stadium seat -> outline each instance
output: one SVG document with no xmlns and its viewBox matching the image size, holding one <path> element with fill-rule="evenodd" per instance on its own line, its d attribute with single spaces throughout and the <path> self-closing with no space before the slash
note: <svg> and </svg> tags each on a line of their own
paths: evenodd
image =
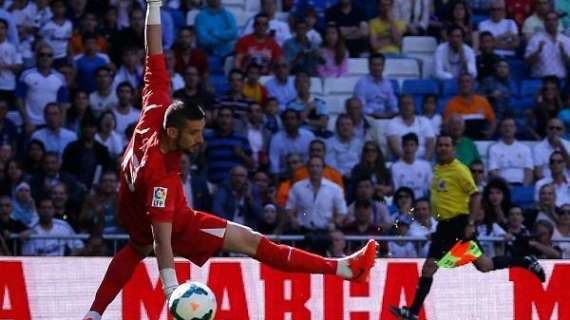
<svg viewBox="0 0 570 320">
<path fill-rule="evenodd" d="M 365 75 L 369 73 L 368 63 L 368 59 L 364 58 L 350 58 L 348 61 L 348 71 L 350 76 L 360 76 Z"/>
<path fill-rule="evenodd" d="M 323 84 L 321 78 L 315 77 L 311 77 L 311 85 L 310 92 L 313 94 L 321 96 L 323 95 Z"/>
<path fill-rule="evenodd" d="M 208 59 L 208 69 L 210 74 L 217 75 L 224 75 L 224 66 L 221 58 L 213 56 L 209 56 Z"/>
<path fill-rule="evenodd" d="M 222 75 L 217 75 L 213 74 L 209 76 L 209 78 L 214 89 L 216 95 L 226 95 L 230 88 L 229 83 L 226 76 Z"/>
<path fill-rule="evenodd" d="M 265 84 L 271 79 L 274 77 L 271 75 L 264 75 L 266 76 L 261 76 L 259 80 L 260 83 L 264 85 Z"/>
<path fill-rule="evenodd" d="M 254 13 L 260 12 L 261 9 L 260 0 L 245 0 L 245 4 L 244 7 L 245 11 L 249 12 Z"/>
<path fill-rule="evenodd" d="M 446 108 L 448 103 L 452 98 L 453 97 L 444 97 L 440 96 L 438 99 L 438 104 L 436 112 L 439 114 L 443 114 Z"/>
<path fill-rule="evenodd" d="M 246 0 L 221 0 L 223 7 L 232 11 L 234 11 L 231 9 L 237 9 L 244 10 L 246 5 Z"/>
<path fill-rule="evenodd" d="M 540 88 L 542 84 L 542 80 L 536 79 L 530 79 L 528 80 L 523 80 L 521 84 L 520 96 L 523 98 L 533 98 L 537 95 Z"/>
<path fill-rule="evenodd" d="M 509 65 L 510 74 L 510 78 L 514 81 L 520 84 L 523 80 L 528 78 L 529 76 L 528 64 L 526 63 L 522 60 L 517 59 L 514 59 L 510 60 L 506 60 Z"/>
<path fill-rule="evenodd" d="M 414 36 L 408 36 L 403 38 L 402 43 L 402 54 L 416 53 L 433 54 L 437 47 L 437 42 L 436 38 L 432 37 Z"/>
<path fill-rule="evenodd" d="M 387 58 L 384 69 L 384 77 L 392 79 L 396 78 L 399 79 L 418 79 L 421 77 L 421 73 L 418 61 L 413 58 L 393 58 L 395 59 Z"/>
<path fill-rule="evenodd" d="M 534 187 L 532 186 L 528 187 L 520 186 L 514 186 L 511 193 L 512 197 L 512 202 L 524 208 L 528 208 L 529 207 L 535 202 L 534 197 Z"/>
<path fill-rule="evenodd" d="M 517 115 L 523 115 L 526 110 L 532 109 L 535 105 L 535 103 L 534 98 L 530 98 L 526 97 L 528 98 L 515 98 L 511 99 L 510 103 L 510 107 L 516 116 Z"/>
<path fill-rule="evenodd" d="M 224 73 L 226 76 L 230 74 L 228 73 L 234 68 L 235 64 L 235 56 L 228 56 L 225 60 L 223 68 L 224 72 Z"/>
<path fill-rule="evenodd" d="M 400 94 L 400 82 L 396 79 L 392 79 L 391 81 L 393 89 L 395 94 L 398 95 Z"/>
<path fill-rule="evenodd" d="M 439 92 L 438 84 L 435 80 L 423 79 L 419 79 L 415 80 L 404 80 L 401 90 L 402 94 L 421 95 L 426 95 L 430 94 L 437 95 Z"/>
<path fill-rule="evenodd" d="M 337 78 L 324 78 L 324 89 L 323 91 L 324 95 L 349 95 L 349 96 L 353 95 L 354 88 L 360 77 L 353 77 L 347 76 L 349 77 Z"/>
<path fill-rule="evenodd" d="M 189 26 L 193 26 L 195 22 L 196 17 L 200 11 L 195 9 L 196 10 L 191 10 L 187 12 L 186 17 L 186 24 Z"/>
<path fill-rule="evenodd" d="M 236 21 L 236 25 L 240 34 L 243 29 L 244 29 L 246 25 L 249 20 L 256 13 L 248 12 L 247 12 L 241 9 L 236 9 L 232 7 L 231 7 L 227 9 L 234 15 Z"/>
<path fill-rule="evenodd" d="M 351 96 L 343 96 L 337 95 L 339 96 L 326 96 L 322 97 L 326 104 L 328 109 L 329 115 L 337 115 L 345 112 L 345 101 Z"/>
<path fill-rule="evenodd" d="M 459 91 L 457 80 L 453 79 L 445 79 L 447 80 L 442 80 L 440 81 L 441 85 L 441 96 L 444 97 L 451 97 L 457 95 Z"/>
<path fill-rule="evenodd" d="M 289 20 L 289 13 L 287 12 L 276 12 L 275 16 L 276 18 L 277 19 L 281 21 L 288 22 Z"/>
</svg>

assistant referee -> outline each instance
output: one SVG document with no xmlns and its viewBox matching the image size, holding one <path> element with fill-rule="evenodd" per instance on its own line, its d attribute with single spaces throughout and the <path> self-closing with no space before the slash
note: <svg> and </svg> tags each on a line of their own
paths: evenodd
<svg viewBox="0 0 570 320">
<path fill-rule="evenodd" d="M 412 306 L 399 308 L 393 307 L 391 311 L 402 319 L 416 319 L 426 297 L 430 290 L 434 275 L 438 268 L 436 262 L 440 259 L 460 240 L 468 241 L 476 239 L 474 218 L 476 213 L 480 210 L 481 196 L 478 189 L 468 168 L 455 158 L 454 140 L 449 135 L 439 135 L 436 141 L 437 164 L 434 169 L 434 174 L 431 185 L 431 202 L 433 215 L 439 221 L 436 230 L 431 237 L 431 243 L 427 258 L 424 263 Z M 482 273 L 514 266 L 522 267 L 533 273 L 543 282 L 545 281 L 545 273 L 535 257 L 529 256 L 522 258 L 499 256 L 491 258 L 482 255 L 472 263 Z"/>
</svg>

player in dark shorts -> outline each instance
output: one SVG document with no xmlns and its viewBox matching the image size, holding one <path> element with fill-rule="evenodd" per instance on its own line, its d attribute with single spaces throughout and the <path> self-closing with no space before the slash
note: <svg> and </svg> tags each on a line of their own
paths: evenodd
<svg viewBox="0 0 570 320">
<path fill-rule="evenodd" d="M 434 217 L 439 221 L 436 230 L 432 235 L 430 247 L 427 258 L 424 263 L 413 303 L 408 307 L 391 307 L 392 313 L 402 319 L 411 320 L 418 319 L 418 315 L 425 299 L 430 290 L 434 275 L 439 267 L 435 264 L 460 240 L 472 240 L 477 241 L 475 233 L 474 214 L 480 210 L 481 198 L 479 191 L 468 168 L 455 158 L 455 152 L 452 138 L 446 135 L 442 135 L 437 138 L 436 144 L 437 164 L 434 169 L 434 174 L 431 185 L 431 204 Z M 545 274 L 537 259 L 531 255 L 523 258 L 499 256 L 489 258 L 483 254 L 472 263 L 481 273 L 511 267 L 521 267 L 527 269 L 538 277 L 541 282 L 545 282 Z"/>
</svg>

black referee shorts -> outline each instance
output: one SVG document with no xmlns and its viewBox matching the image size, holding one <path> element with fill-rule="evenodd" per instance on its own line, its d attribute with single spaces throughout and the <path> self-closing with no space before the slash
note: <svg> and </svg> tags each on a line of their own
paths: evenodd
<svg viewBox="0 0 570 320">
<path fill-rule="evenodd" d="M 469 215 L 463 214 L 456 217 L 446 220 L 439 221 L 436 230 L 431 237 L 431 242 L 428 254 L 428 258 L 432 258 L 439 261 L 458 241 L 463 239 L 464 230 L 468 224 Z M 470 240 L 474 240 L 479 244 L 476 238 Z"/>
</svg>

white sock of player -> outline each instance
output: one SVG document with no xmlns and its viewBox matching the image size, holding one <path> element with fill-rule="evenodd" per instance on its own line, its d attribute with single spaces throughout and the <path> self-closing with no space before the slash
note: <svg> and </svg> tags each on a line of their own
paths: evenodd
<svg viewBox="0 0 570 320">
<path fill-rule="evenodd" d="M 90 311 L 85 315 L 84 319 L 91 320 L 101 320 L 101 315 L 98 313 L 94 311 Z"/>
<path fill-rule="evenodd" d="M 337 275 L 345 279 L 350 279 L 353 277 L 353 273 L 350 267 L 349 266 L 349 257 L 345 258 L 339 259 L 337 261 L 337 266 L 336 275 Z"/>
<path fill-rule="evenodd" d="M 161 1 L 148 1 L 146 19 L 146 25 L 160 25 L 161 23 L 160 11 Z"/>
</svg>

